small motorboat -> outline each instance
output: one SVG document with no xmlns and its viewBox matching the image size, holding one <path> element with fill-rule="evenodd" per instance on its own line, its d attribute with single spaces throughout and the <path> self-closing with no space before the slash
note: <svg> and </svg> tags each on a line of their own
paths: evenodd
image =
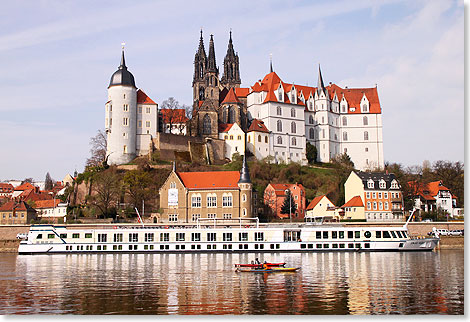
<svg viewBox="0 0 470 322">
<path fill-rule="evenodd" d="M 263 263 L 257 264 L 254 263 L 250 264 L 235 264 L 235 267 L 246 268 L 262 268 L 263 264 Z M 285 262 L 283 263 L 264 263 L 265 264 L 269 267 L 284 267 L 286 263 Z"/>
<path fill-rule="evenodd" d="M 255 268 L 249 268 L 237 267 L 235 272 L 243 272 L 262 273 L 281 272 L 294 272 L 300 269 L 300 267 L 292 267 L 294 268 L 288 267 L 281 267 Z"/>
</svg>

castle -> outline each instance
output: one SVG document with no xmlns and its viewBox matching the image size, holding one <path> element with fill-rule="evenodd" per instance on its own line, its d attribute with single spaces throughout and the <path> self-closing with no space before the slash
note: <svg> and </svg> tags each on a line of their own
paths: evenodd
<svg viewBox="0 0 470 322">
<path fill-rule="evenodd" d="M 308 142 L 317 148 L 317 162 L 329 162 L 339 154 L 347 153 L 358 170 L 380 169 L 384 167 L 381 108 L 376 87 L 368 88 L 344 88 L 332 83 L 325 86 L 319 65 L 317 87 L 312 87 L 286 83 L 273 71 L 272 64 L 269 73 L 248 88 L 242 88 L 238 53 L 234 49 L 231 31 L 224 61 L 224 70 L 221 78 L 216 61 L 214 38 L 210 36 L 208 56 L 205 50 L 202 30 L 194 60 L 193 89 L 193 114 L 186 126 L 186 135 L 211 140 L 225 140 L 225 156 L 231 160 L 233 152 L 243 154 L 246 149 L 258 159 L 269 158 L 274 162 L 281 163 L 297 162 L 306 165 L 306 146 Z M 106 109 L 106 127 L 108 135 L 108 148 L 109 162 L 118 164 L 130 161 L 133 156 L 145 154 L 151 149 L 152 137 L 158 132 L 158 106 L 142 91 L 136 89 L 134 79 L 125 65 L 123 52 L 121 67 L 113 74 L 108 90 L 108 101 Z M 112 124 L 111 106 L 115 105 L 114 116 L 116 123 Z M 145 108 L 148 113 L 138 113 Z"/>
</svg>

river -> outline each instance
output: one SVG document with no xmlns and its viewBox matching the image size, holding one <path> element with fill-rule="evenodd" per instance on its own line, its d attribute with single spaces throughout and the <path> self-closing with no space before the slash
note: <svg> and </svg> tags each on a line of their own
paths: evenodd
<svg viewBox="0 0 470 322">
<path fill-rule="evenodd" d="M 231 314 L 464 314 L 464 250 L 443 250 L 435 252 L 415 252 L 357 253 L 353 252 L 235 254 L 109 254 L 55 255 L 32 255 L 0 254 L 0 314 Z M 236 273 L 233 264 L 250 262 L 256 257 L 263 261 L 285 261 L 290 266 L 301 266 L 300 270 L 293 273 Z"/>
</svg>

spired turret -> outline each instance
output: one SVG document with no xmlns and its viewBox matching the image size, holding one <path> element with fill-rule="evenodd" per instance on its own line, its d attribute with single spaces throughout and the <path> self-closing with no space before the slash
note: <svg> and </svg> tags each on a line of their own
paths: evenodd
<svg viewBox="0 0 470 322">
<path fill-rule="evenodd" d="M 242 168 L 240 172 L 240 178 L 238 182 L 238 185 L 240 189 L 240 194 L 241 198 L 240 202 L 241 216 L 243 218 L 252 218 L 252 183 L 250 178 L 249 171 L 246 159 L 246 151 L 243 157 L 243 163 Z"/>
<path fill-rule="evenodd" d="M 117 71 L 112 75 L 108 89 L 108 101 L 106 104 L 106 113 L 107 150 L 106 155 L 108 159 L 107 164 L 124 164 L 129 162 L 135 158 L 136 154 L 137 98 L 137 90 L 135 84 L 134 76 L 128 71 L 125 63 L 124 48 L 122 50 L 121 63 Z"/>
</svg>

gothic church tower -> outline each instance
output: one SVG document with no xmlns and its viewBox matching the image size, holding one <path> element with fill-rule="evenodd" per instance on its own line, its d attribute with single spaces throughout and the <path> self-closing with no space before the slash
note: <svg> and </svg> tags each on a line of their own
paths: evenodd
<svg viewBox="0 0 470 322">
<path fill-rule="evenodd" d="M 221 79 L 221 85 L 228 89 L 234 87 L 239 89 L 241 82 L 239 68 L 239 59 L 238 54 L 236 54 L 233 47 L 232 38 L 232 33 L 230 30 L 230 34 L 227 52 L 224 61 L 224 74 Z"/>
</svg>

